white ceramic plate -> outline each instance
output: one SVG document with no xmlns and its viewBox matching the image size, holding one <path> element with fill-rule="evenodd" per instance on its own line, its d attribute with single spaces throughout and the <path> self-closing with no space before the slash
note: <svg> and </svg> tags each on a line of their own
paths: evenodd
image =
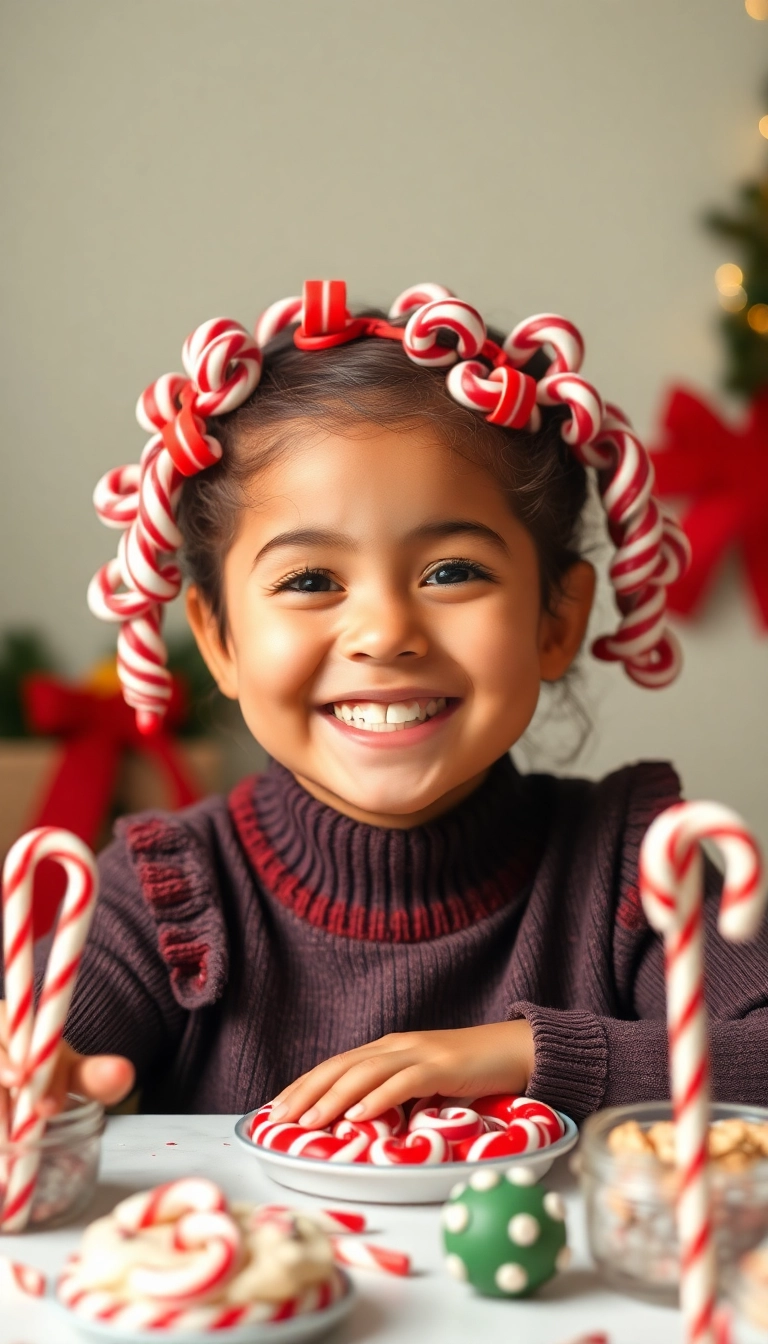
<svg viewBox="0 0 768 1344">
<path fill-rule="evenodd" d="M 344 1296 L 323 1310 L 306 1313 L 281 1322 L 265 1323 L 254 1323 L 226 1330 L 200 1332 L 156 1331 L 125 1332 L 104 1322 L 88 1321 L 56 1301 L 57 1310 L 70 1326 L 88 1338 L 106 1344 L 147 1344 L 161 1338 L 169 1344 L 256 1344 L 293 1344 L 319 1337 L 340 1323 L 353 1308 L 356 1295 L 351 1281 L 344 1271 L 339 1271 L 345 1280 L 346 1292 Z"/>
<path fill-rule="evenodd" d="M 544 1175 L 556 1159 L 572 1149 L 578 1138 L 577 1127 L 571 1118 L 559 1112 L 566 1128 L 563 1137 L 546 1149 L 518 1156 L 463 1163 L 454 1162 L 431 1165 L 397 1166 L 376 1166 L 363 1163 L 336 1163 L 302 1157 L 294 1157 L 254 1145 L 247 1134 L 255 1110 L 240 1118 L 235 1127 L 235 1134 L 242 1145 L 260 1164 L 267 1175 L 282 1186 L 328 1199 L 394 1204 L 419 1204 L 443 1202 L 456 1182 L 468 1180 L 472 1173 L 482 1168 L 504 1170 L 512 1166 L 523 1166 L 532 1170 L 536 1179 Z"/>
</svg>

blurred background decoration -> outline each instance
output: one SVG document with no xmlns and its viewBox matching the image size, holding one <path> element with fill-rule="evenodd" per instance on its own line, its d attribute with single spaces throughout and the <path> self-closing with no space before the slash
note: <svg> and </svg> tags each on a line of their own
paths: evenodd
<svg viewBox="0 0 768 1344">
<path fill-rule="evenodd" d="M 113 655 L 96 664 L 79 683 L 71 684 L 60 675 L 45 637 L 32 630 L 10 630 L 0 637 L 0 854 L 25 830 L 42 825 L 64 826 L 98 849 L 107 841 L 114 817 L 152 807 L 179 808 L 223 786 L 222 751 L 215 738 L 225 719 L 225 706 L 190 636 L 170 640 L 168 665 L 173 677 L 172 697 L 162 731 L 148 739 L 137 732 L 133 711 L 124 703 Z M 64 874 L 59 865 L 44 864 L 35 888 L 35 936 L 48 932 L 64 889 Z"/>
<path fill-rule="evenodd" d="M 654 455 L 658 496 L 685 501 L 681 520 L 692 547 L 692 567 L 669 592 L 670 608 L 682 616 L 699 615 L 716 579 L 719 566 L 731 550 L 738 554 L 758 626 L 768 632 L 768 171 L 751 178 L 740 187 L 733 211 L 711 210 L 706 217 L 708 227 L 739 259 L 721 262 L 714 274 L 722 313 L 720 324 L 726 352 L 723 380 L 726 390 L 749 402 L 746 414 L 732 425 L 701 396 L 683 387 L 672 387 L 662 419 L 661 440 Z M 748 0 L 747 13 L 758 19 L 766 18 L 768 7 L 759 0 Z M 759 135 L 768 140 L 768 111 L 758 120 Z M 763 100 L 768 108 L 768 85 Z"/>
<path fill-rule="evenodd" d="M 92 488 L 107 468 L 138 459 L 145 440 L 132 415 L 138 393 L 165 370 L 178 367 L 182 340 L 199 322 L 221 312 L 250 325 L 267 303 L 298 291 L 306 275 L 346 277 L 351 302 L 387 305 L 406 285 L 429 279 L 446 284 L 506 331 L 531 312 L 560 311 L 576 322 L 588 342 L 584 374 L 656 445 L 659 482 L 692 531 L 697 555 L 694 588 L 677 592 L 677 605 L 697 618 L 676 622 L 687 662 L 680 681 L 664 693 L 647 693 L 585 654 L 576 691 L 595 727 L 570 772 L 597 776 L 639 757 L 673 759 L 691 796 L 719 798 L 741 811 L 768 844 L 768 640 L 765 636 L 764 402 L 768 364 L 768 197 L 763 174 L 767 105 L 757 96 L 768 65 L 768 0 L 487 0 L 481 8 L 458 0 L 279 0 L 141 0 L 109 5 L 100 0 L 0 0 L 0 102 L 2 346 L 3 476 L 0 494 L 0 631 L 35 630 L 45 639 L 9 650 L 12 683 L 32 671 L 56 677 L 74 697 L 111 686 L 104 629 L 86 610 L 89 577 L 113 552 L 113 539 L 93 515 Z M 207 691 L 185 667 L 191 717 L 177 721 L 171 745 L 201 789 L 212 786 L 195 754 L 210 749 L 224 787 L 264 760 L 229 705 L 208 719 Z M 65 747 L 66 735 L 21 737 L 20 700 L 8 691 L 0 669 L 1 758 L 38 754 L 33 788 L 20 764 L 5 777 L 0 819 L 7 832 L 35 818 Z M 168 772 L 127 746 L 101 815 L 171 799 Z M 523 763 L 555 769 L 573 738 L 547 719 L 544 702 Z M 611 594 L 602 583 L 589 638 L 614 626 Z M 189 642 L 180 602 L 168 630 Z M 709 206 L 736 197 L 734 204 L 701 226 Z M 712 316 L 714 271 L 723 329 Z M 668 388 L 680 388 L 693 404 L 670 400 Z M 605 544 L 593 553 L 602 569 L 610 552 Z"/>
</svg>

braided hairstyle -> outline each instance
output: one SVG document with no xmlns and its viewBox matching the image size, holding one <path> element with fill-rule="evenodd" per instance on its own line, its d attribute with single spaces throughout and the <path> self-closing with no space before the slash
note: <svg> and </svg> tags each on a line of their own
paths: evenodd
<svg viewBox="0 0 768 1344">
<path fill-rule="evenodd" d="M 98 571 L 88 589 L 89 607 L 100 618 L 120 623 L 118 669 L 126 701 L 135 708 L 140 731 L 153 733 L 160 725 L 172 688 L 161 631 L 163 604 L 178 595 L 183 580 L 174 555 L 183 547 L 187 567 L 226 636 L 226 620 L 221 581 L 223 562 L 254 474 L 290 446 L 290 421 L 329 422 L 340 427 L 367 419 L 390 426 L 430 422 L 449 449 L 483 467 L 496 479 L 536 544 L 544 605 L 548 605 L 570 566 L 578 559 L 578 528 L 587 498 L 587 468 L 593 468 L 615 551 L 609 570 L 620 618 L 617 630 L 596 640 L 591 651 L 600 659 L 621 662 L 630 678 L 645 687 L 663 687 L 677 676 L 681 663 L 679 645 L 664 623 L 667 586 L 685 570 L 689 557 L 686 538 L 652 496 L 653 472 L 649 458 L 624 416 L 579 375 L 584 349 L 578 330 L 564 318 L 544 313 L 520 322 L 506 339 L 488 331 L 478 312 L 440 286 L 427 284 L 403 292 L 386 317 L 376 311 L 350 315 L 342 281 L 308 281 L 302 296 L 276 302 L 258 319 L 253 337 L 240 325 L 222 317 L 201 325 L 185 342 L 182 353 L 185 374 L 164 374 L 139 397 L 136 416 L 151 435 L 138 464 L 108 471 L 95 488 L 94 504 L 104 523 L 122 530 L 117 556 Z"/>
</svg>

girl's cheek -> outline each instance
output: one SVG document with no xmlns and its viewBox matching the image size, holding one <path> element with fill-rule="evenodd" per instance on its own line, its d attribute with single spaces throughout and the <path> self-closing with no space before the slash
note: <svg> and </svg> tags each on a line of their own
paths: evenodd
<svg viewBox="0 0 768 1344">
<path fill-rule="evenodd" d="M 329 640 L 324 635 L 321 622 L 308 620 L 305 613 L 263 610 L 252 618 L 246 639 L 239 644 L 240 684 L 261 696 L 261 700 L 289 707 L 296 702 L 317 670 L 327 651 Z"/>
</svg>

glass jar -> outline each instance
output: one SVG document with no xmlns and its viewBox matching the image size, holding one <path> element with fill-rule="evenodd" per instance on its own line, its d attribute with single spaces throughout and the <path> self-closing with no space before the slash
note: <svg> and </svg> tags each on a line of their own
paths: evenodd
<svg viewBox="0 0 768 1344">
<path fill-rule="evenodd" d="M 27 1230 L 32 1231 L 59 1226 L 76 1218 L 90 1202 L 95 1190 L 98 1174 L 102 1133 L 105 1125 L 104 1110 L 98 1102 L 70 1093 L 63 1111 L 48 1120 L 44 1134 L 36 1143 L 26 1144 L 0 1143 L 0 1175 L 4 1179 L 15 1159 L 32 1154 L 40 1159 Z"/>
<path fill-rule="evenodd" d="M 615 1153 L 607 1146 L 608 1134 L 618 1125 L 634 1120 L 644 1131 L 657 1122 L 672 1120 L 671 1104 L 651 1102 L 601 1111 L 589 1118 L 583 1129 L 580 1162 L 590 1250 L 603 1279 L 619 1291 L 663 1303 L 677 1303 L 679 1283 L 679 1260 L 675 1217 L 676 1169 L 648 1153 Z M 710 1168 L 719 1270 L 729 1272 L 739 1259 L 768 1235 L 768 1158 L 758 1158 L 740 1171 L 727 1170 L 713 1163 Z M 729 1119 L 747 1120 L 760 1124 L 768 1124 L 768 1110 L 727 1104 L 712 1104 L 710 1121 Z"/>
<path fill-rule="evenodd" d="M 768 1241 L 742 1257 L 726 1281 L 726 1293 L 729 1303 L 728 1318 L 728 1328 L 725 1334 L 728 1344 L 765 1344 L 768 1339 Z"/>
</svg>

